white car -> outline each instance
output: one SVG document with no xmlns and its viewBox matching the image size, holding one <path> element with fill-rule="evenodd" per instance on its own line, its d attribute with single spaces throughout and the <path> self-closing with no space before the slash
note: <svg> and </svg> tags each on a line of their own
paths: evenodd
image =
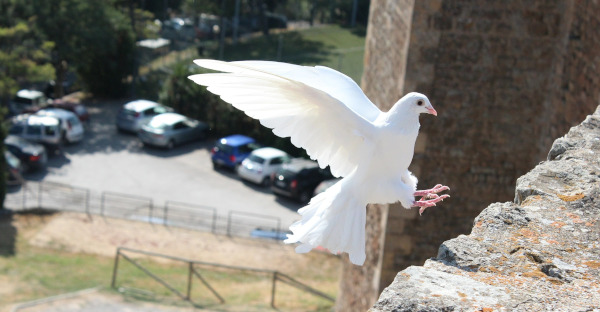
<svg viewBox="0 0 600 312">
<path fill-rule="evenodd" d="M 49 116 L 57 118 L 61 121 L 61 137 L 65 143 L 74 143 L 82 141 L 84 136 L 84 128 L 80 121 L 78 117 L 75 113 L 63 109 L 55 108 L 47 108 L 39 111 L 34 115 L 43 116 Z"/>
<path fill-rule="evenodd" d="M 31 141 L 40 143 L 45 145 L 52 149 L 58 147 L 61 143 L 61 137 L 60 132 L 61 122 L 58 118 L 51 116 L 43 116 L 22 114 L 11 118 L 10 122 L 11 124 L 8 133 Z"/>
<path fill-rule="evenodd" d="M 155 102 L 147 100 L 137 100 L 126 103 L 119 112 L 116 119 L 116 125 L 118 130 L 132 132 L 136 133 L 140 130 L 142 125 L 154 116 L 165 113 L 174 111 L 169 107 L 167 107 Z"/>
<path fill-rule="evenodd" d="M 275 173 L 283 164 L 289 162 L 291 158 L 288 154 L 278 149 L 270 147 L 265 147 L 254 150 L 250 154 L 241 164 L 238 169 L 238 174 L 242 179 L 265 186 L 269 186 L 271 182 L 270 178 L 271 174 Z"/>
<path fill-rule="evenodd" d="M 9 102 L 9 112 L 14 115 L 20 114 L 26 110 L 46 105 L 48 100 L 42 92 L 34 90 L 23 89 L 17 92 L 16 96 Z"/>
</svg>

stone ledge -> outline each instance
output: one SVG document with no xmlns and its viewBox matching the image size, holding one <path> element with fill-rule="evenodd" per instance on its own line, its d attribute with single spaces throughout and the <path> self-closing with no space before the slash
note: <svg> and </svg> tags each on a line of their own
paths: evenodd
<svg viewBox="0 0 600 312">
<path fill-rule="evenodd" d="M 582 124 L 572 128 L 567 135 L 555 141 L 548 155 L 548 159 L 517 180 L 514 202 L 491 204 L 475 219 L 471 235 L 463 235 L 445 242 L 440 247 L 437 257 L 427 260 L 422 267 L 410 267 L 400 272 L 390 286 L 384 290 L 371 312 L 396 311 L 600 311 L 600 106 L 593 115 L 588 116 Z"/>
</svg>

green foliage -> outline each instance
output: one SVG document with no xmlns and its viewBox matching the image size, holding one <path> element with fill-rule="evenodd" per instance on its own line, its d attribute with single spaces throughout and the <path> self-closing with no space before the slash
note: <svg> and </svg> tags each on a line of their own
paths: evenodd
<svg viewBox="0 0 600 312">
<path fill-rule="evenodd" d="M 94 20 L 97 27 L 94 35 L 84 37 L 86 42 L 77 61 L 77 72 L 84 81 L 90 92 L 99 97 L 117 97 L 125 95 L 128 90 L 128 85 L 127 78 L 133 73 L 134 67 L 135 39 L 134 35 L 127 19 L 123 14 L 109 7 L 107 7 L 105 12 L 101 13 L 97 12 L 98 16 Z"/>
<path fill-rule="evenodd" d="M 0 166 L 0 210 L 4 208 L 4 202 L 6 194 L 7 180 L 7 170 L 6 166 L 7 166 L 4 154 L 5 147 L 4 142 L 7 133 L 5 125 L 2 121 L 4 120 L 4 116 L 6 113 L 6 107 L 0 105 Z"/>
<path fill-rule="evenodd" d="M 221 10 L 221 1 L 209 0 L 183 0 L 182 7 L 182 11 L 197 15 L 201 13 L 216 14 L 220 14 Z M 234 7 L 234 0 L 225 0 L 225 7 L 233 9 Z M 226 17 L 228 13 L 233 14 L 233 10 L 230 10 L 230 12 L 226 12 Z"/>
<path fill-rule="evenodd" d="M 137 98 L 141 98 L 154 101 L 159 101 L 159 94 L 156 90 L 162 90 L 164 83 L 167 79 L 169 77 L 169 73 L 161 70 L 150 71 L 148 74 L 139 77 L 139 78 L 135 83 L 135 94 Z"/>
<path fill-rule="evenodd" d="M 54 69 L 48 64 L 50 52 L 53 46 L 51 42 L 43 41 L 37 33 L 30 27 L 29 23 L 16 17 L 12 17 L 13 24 L 8 23 L 8 19 L 4 19 L 0 27 L 0 103 L 6 107 L 9 100 L 21 86 L 29 83 L 45 81 L 54 77 Z"/>
<path fill-rule="evenodd" d="M 208 123 L 214 136 L 221 136 L 237 133 L 245 134 L 255 138 L 265 145 L 281 149 L 295 156 L 306 156 L 305 151 L 292 145 L 288 138 L 283 139 L 276 136 L 267 128 L 221 100 L 216 96 L 191 81 L 187 77 L 193 74 L 207 72 L 193 64 L 191 59 L 172 67 L 172 74 L 165 79 L 159 101 L 174 108 L 181 113 Z M 322 64 L 345 72 L 359 83 L 362 72 L 362 65 L 364 37 L 338 26 L 319 27 L 297 32 L 286 32 L 281 34 L 281 41 L 285 44 L 281 50 L 282 61 L 305 65 Z M 236 46 L 228 46 L 225 50 L 225 60 L 253 59 L 276 59 L 278 39 L 274 36 L 269 37 L 263 36 L 245 42 L 241 42 Z M 210 57 L 215 58 L 216 51 L 208 51 Z"/>
<path fill-rule="evenodd" d="M 35 9 L 37 26 L 47 39 L 55 43 L 52 62 L 57 74 L 57 85 L 60 85 L 60 81 L 69 66 L 73 66 L 87 89 L 95 95 L 101 97 L 113 97 L 125 95 L 127 88 L 127 79 L 134 69 L 134 60 L 135 38 L 130 21 L 126 14 L 114 7 L 110 1 L 96 0 L 37 0 Z"/>
<path fill-rule="evenodd" d="M 295 156 L 305 156 L 304 151 L 293 146 L 288 138 L 283 139 L 276 136 L 270 130 L 261 125 L 258 121 L 251 118 L 223 101 L 217 96 L 211 93 L 204 88 L 199 86 L 187 78 L 190 74 L 207 73 L 199 67 L 195 68 L 190 63 L 186 62 L 175 65 L 173 72 L 167 79 L 159 98 L 160 102 L 173 108 L 177 111 L 185 115 L 208 123 L 214 136 L 223 136 L 238 133 L 253 137 L 263 144 L 281 149 Z"/>
</svg>

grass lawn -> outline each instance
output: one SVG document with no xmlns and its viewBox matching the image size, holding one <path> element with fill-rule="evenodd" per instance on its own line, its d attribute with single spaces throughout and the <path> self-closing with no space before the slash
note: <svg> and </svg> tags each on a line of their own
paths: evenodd
<svg viewBox="0 0 600 312">
<path fill-rule="evenodd" d="M 18 214 L 0 216 L 0 311 L 12 304 L 68 293 L 99 286 L 102 293 L 114 295 L 120 293 L 110 287 L 115 257 L 68 251 L 74 246 L 68 246 L 62 241 L 53 240 L 44 247 L 31 243 L 56 215 Z M 212 267 L 204 265 L 194 265 L 202 278 L 226 301 L 222 305 L 216 297 L 198 277 L 192 278 L 191 299 L 196 306 L 223 311 L 273 311 L 270 305 L 273 274 Z M 121 256 L 115 288 L 123 290 L 123 300 L 130 302 L 140 301 L 165 305 L 190 307 L 189 303 L 182 300 Z M 288 260 L 274 257 L 274 253 L 264 252 L 264 256 L 274 261 L 286 263 L 295 278 L 302 280 L 332 297 L 336 297 L 339 277 L 339 260 L 330 256 L 324 257 L 314 253 L 307 255 L 321 266 L 320 270 Z M 278 309 L 284 311 L 329 311 L 334 306 L 332 302 L 297 289 L 281 282 L 276 283 L 275 304 Z M 184 262 L 167 261 L 154 257 L 141 258 L 129 252 L 124 253 L 129 256 L 184 295 L 187 291 L 188 264 Z M 152 225 L 138 223 L 134 224 L 152 230 Z M 215 237 L 216 244 L 223 244 L 223 238 Z M 138 235 L 148 235 L 139 230 Z M 245 245 L 239 245 L 241 253 Z M 121 237 L 130 240 L 136 237 Z"/>
<path fill-rule="evenodd" d="M 268 36 L 260 36 L 241 40 L 236 46 L 229 43 L 225 46 L 223 56 L 225 60 L 269 60 L 286 62 L 303 65 L 322 65 L 330 67 L 342 72 L 349 76 L 359 83 L 362 76 L 365 38 L 364 30 L 356 29 L 352 30 L 335 25 L 326 25 L 295 31 L 273 33 Z M 208 51 L 208 57 L 217 59 L 219 55 L 218 49 L 214 46 Z"/>
</svg>

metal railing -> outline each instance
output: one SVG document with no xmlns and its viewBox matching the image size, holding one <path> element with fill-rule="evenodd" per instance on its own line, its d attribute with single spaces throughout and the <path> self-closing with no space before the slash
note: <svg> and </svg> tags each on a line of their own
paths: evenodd
<svg viewBox="0 0 600 312">
<path fill-rule="evenodd" d="M 163 224 L 170 226 L 189 227 L 190 221 L 194 226 L 196 228 L 209 228 L 212 233 L 216 233 L 217 229 L 217 209 L 212 207 L 208 207 L 179 202 L 167 201 L 164 206 L 163 213 Z"/>
<path fill-rule="evenodd" d="M 249 221 L 258 219 L 262 221 L 270 220 L 271 225 L 275 225 L 275 227 L 271 227 L 277 232 L 280 232 L 281 224 L 280 218 L 264 215 L 253 213 L 242 212 L 236 211 L 229 211 L 227 221 L 227 235 L 233 236 L 232 224 L 237 218 L 235 217 L 241 217 L 239 221 L 236 223 L 241 230 L 247 230 L 251 231 L 257 228 L 256 223 Z"/>
<path fill-rule="evenodd" d="M 55 182 L 34 182 L 30 181 L 20 186 L 12 186 L 7 194 L 4 205 L 6 209 L 21 210 L 39 208 L 87 213 L 90 217 L 96 215 L 133 220 L 203 231 L 209 231 L 215 234 L 225 234 L 231 236 L 253 236 L 281 240 L 285 234 L 281 230 L 281 219 L 273 216 L 231 210 L 225 215 L 219 215 L 216 208 L 194 204 L 172 201 L 166 201 L 163 206 L 156 205 L 152 198 L 107 191 L 96 194 L 88 189 Z M 270 235 L 253 235 L 256 230 L 274 234 Z"/>
<path fill-rule="evenodd" d="M 297 289 L 311 294 L 332 302 L 336 302 L 334 298 L 301 282 L 293 278 L 288 275 L 275 270 L 260 269 L 247 267 L 226 265 L 193 260 L 162 254 L 123 247 L 119 247 L 116 252 L 111 283 L 112 289 L 117 289 L 117 280 L 119 272 L 119 259 L 122 258 L 130 263 L 183 300 L 187 301 L 196 306 L 201 306 L 197 303 L 193 302 L 191 297 L 193 281 L 193 277 L 197 277 L 208 290 L 218 299 L 221 304 L 227 301 L 217 291 L 201 274 L 195 267 L 199 265 L 218 269 L 225 269 L 262 274 L 267 274 L 272 276 L 271 281 L 270 303 L 271 307 L 275 308 L 275 300 L 277 287 L 277 282 L 284 283 Z M 186 292 L 185 294 L 178 290 L 164 279 L 153 273 L 146 267 L 126 254 L 126 252 L 171 260 L 186 263 L 188 270 L 187 277 Z"/>
<path fill-rule="evenodd" d="M 154 210 L 153 200 L 149 198 L 113 192 L 103 192 L 101 195 L 101 204 L 100 215 L 105 216 L 109 216 L 150 222 L 151 223 L 156 223 L 153 218 Z"/>
</svg>

